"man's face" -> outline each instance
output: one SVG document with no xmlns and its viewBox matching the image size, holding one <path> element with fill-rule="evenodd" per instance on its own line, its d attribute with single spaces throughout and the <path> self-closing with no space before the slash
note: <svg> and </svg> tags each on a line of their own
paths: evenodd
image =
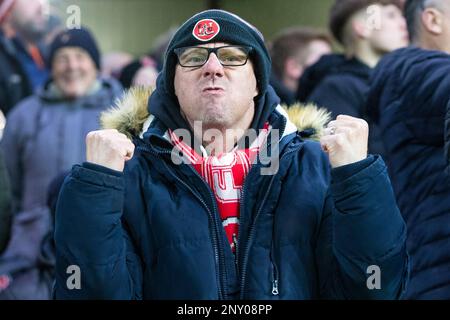
<svg viewBox="0 0 450 320">
<path fill-rule="evenodd" d="M 252 63 L 249 59 L 245 65 L 239 66 L 222 66 L 215 53 L 211 53 L 207 62 L 202 67 L 183 67 L 177 64 L 175 71 L 174 87 L 182 112 L 192 128 L 195 121 L 201 121 L 203 130 L 213 128 L 220 130 L 224 129 L 241 128 L 240 124 L 245 123 L 251 123 L 254 113 L 254 102 L 253 98 L 258 95 L 257 83 Z M 228 45 L 225 43 L 208 43 L 197 47 L 202 47 L 215 48 Z"/>
<path fill-rule="evenodd" d="M 394 5 L 385 5 L 387 6 L 377 5 L 377 14 L 379 14 L 379 23 L 375 23 L 372 27 L 373 29 L 370 33 L 369 40 L 373 48 L 380 53 L 387 53 L 406 46 L 409 44 L 406 22 L 400 9 Z"/>
<path fill-rule="evenodd" d="M 97 70 L 94 62 L 86 51 L 78 47 L 65 47 L 56 51 L 52 63 L 52 76 L 56 85 L 63 93 L 68 98 L 74 98 L 84 96 L 92 86 L 97 76 Z"/>
<path fill-rule="evenodd" d="M 308 51 L 307 49 L 308 54 L 305 61 L 304 66 L 308 67 L 316 63 L 323 55 L 329 54 L 333 51 L 329 43 L 325 41 L 321 40 L 313 40 L 308 46 Z"/>
<path fill-rule="evenodd" d="M 11 22 L 14 29 L 22 35 L 30 40 L 39 40 L 45 33 L 48 21 L 48 15 L 46 11 L 48 4 L 47 0 L 16 0 L 11 15 Z"/>
<path fill-rule="evenodd" d="M 156 85 L 157 78 L 158 74 L 158 72 L 154 67 L 150 66 L 146 66 L 139 69 L 134 77 L 132 82 L 134 86 L 155 87 Z"/>
</svg>

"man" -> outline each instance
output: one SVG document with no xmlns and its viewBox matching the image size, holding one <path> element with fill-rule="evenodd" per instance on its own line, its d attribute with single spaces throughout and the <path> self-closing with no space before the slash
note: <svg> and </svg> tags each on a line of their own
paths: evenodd
<svg viewBox="0 0 450 320">
<path fill-rule="evenodd" d="M 384 164 L 379 157 L 367 156 L 367 125 L 363 120 L 343 116 L 332 122 L 321 142 L 329 157 L 329 161 L 318 143 L 303 140 L 311 131 L 298 132 L 284 115 L 278 99 L 269 85 L 270 59 L 262 36 L 257 29 L 236 15 L 220 10 L 208 10 L 195 15 L 185 22 L 176 33 L 168 46 L 164 68 L 159 77 L 156 89 L 149 100 L 149 120 L 139 112 L 142 103 L 126 101 L 121 111 L 109 121 L 131 134 L 137 147 L 123 134 L 113 129 L 91 132 L 87 138 L 87 162 L 73 168 L 61 191 L 57 206 L 55 240 L 57 256 L 56 299 L 241 299 L 399 298 L 406 282 L 407 259 L 404 247 L 405 227 L 395 203 Z M 380 290 L 370 290 L 367 285 L 367 269 L 376 264 L 382 271 Z M 80 281 L 69 280 L 68 266 L 77 269 Z M 140 139 L 141 125 L 146 122 Z"/>
<path fill-rule="evenodd" d="M 133 55 L 129 53 L 123 52 L 111 52 L 103 55 L 102 60 L 101 73 L 103 77 L 112 77 L 118 80 L 121 74 L 122 69 L 133 61 Z"/>
<path fill-rule="evenodd" d="M 17 103 L 37 90 L 48 79 L 48 70 L 46 69 L 42 55 L 37 47 L 37 44 L 45 34 L 47 23 L 47 17 L 44 13 L 44 1 L 40 0 L 0 0 L 0 70 L 2 70 L 0 77 L 0 110 L 6 115 Z"/>
<path fill-rule="evenodd" d="M 404 18 L 402 15 L 400 2 L 394 0 L 336 0 L 330 11 L 329 27 L 333 35 L 344 48 L 344 55 L 334 55 L 324 56 L 321 60 L 306 71 L 300 81 L 298 95 L 299 102 L 312 102 L 331 111 L 333 116 L 344 114 L 368 120 L 367 113 L 365 106 L 371 71 L 385 54 L 399 48 L 405 47 L 408 43 L 408 35 Z M 369 121 L 371 135 L 369 139 L 369 153 L 378 154 L 384 155 L 384 148 L 380 141 L 378 128 Z"/>
<path fill-rule="evenodd" d="M 49 61 L 52 77 L 43 90 L 19 103 L 9 114 L 0 147 L 4 152 L 6 164 L 9 173 L 12 190 L 14 220 L 11 240 L 8 247 L 0 259 L 0 274 L 8 274 L 12 279 L 9 289 L 0 293 L 0 298 L 39 299 L 49 299 L 53 277 L 47 271 L 53 271 L 52 267 L 42 263 L 39 259 L 42 239 L 48 233 L 50 217 L 47 206 L 47 191 L 51 181 L 63 171 L 70 169 L 72 165 L 85 160 L 84 149 L 85 136 L 88 132 L 99 128 L 99 113 L 113 104 L 116 98 L 121 95 L 122 88 L 115 82 L 99 78 L 100 54 L 95 40 L 87 29 L 77 29 L 65 30 L 57 36 L 51 46 Z"/>
<path fill-rule="evenodd" d="M 382 59 L 374 72 L 368 102 L 368 109 L 373 120 L 379 125 L 382 132 L 382 139 L 386 147 L 389 172 L 402 214 L 408 226 L 408 250 L 411 256 L 411 280 L 406 297 L 412 299 L 450 299 L 450 172 L 446 170 L 449 160 L 445 147 L 445 142 L 449 143 L 450 135 L 444 131 L 445 117 L 450 96 L 450 17 L 450 0 L 427 1 L 423 0 L 406 1 L 405 14 L 413 46 L 396 51 Z"/>
<path fill-rule="evenodd" d="M 287 105 L 291 105 L 295 102 L 299 79 L 307 67 L 317 62 L 321 56 L 332 52 L 332 43 L 329 35 L 324 32 L 310 28 L 302 27 L 296 28 L 288 28 L 276 35 L 271 44 L 271 49 L 272 67 L 273 71 L 270 83 L 274 88 L 282 103 Z"/>
<path fill-rule="evenodd" d="M 158 74 L 157 66 L 156 61 L 149 57 L 144 55 L 140 58 L 133 61 L 128 64 L 122 69 L 120 73 L 119 80 L 121 84 L 124 89 L 128 89 L 132 87 L 140 86 L 145 87 L 155 87 Z"/>
</svg>

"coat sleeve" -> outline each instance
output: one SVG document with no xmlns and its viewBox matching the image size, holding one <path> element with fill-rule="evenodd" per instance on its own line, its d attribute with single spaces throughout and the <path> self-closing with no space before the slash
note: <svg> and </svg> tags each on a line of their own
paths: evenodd
<svg viewBox="0 0 450 320">
<path fill-rule="evenodd" d="M 85 164 L 81 166 L 74 166 L 70 175 L 66 178 L 60 194 L 57 206 L 55 232 L 56 256 L 56 279 L 54 295 L 56 299 L 138 299 L 142 297 L 142 275 L 141 262 L 133 244 L 125 223 L 122 218 L 124 202 L 124 174 L 98 166 Z"/>
<path fill-rule="evenodd" d="M 447 105 L 445 120 L 445 129 L 444 134 L 445 144 L 444 149 L 445 147 L 445 158 L 447 166 L 446 167 L 447 174 L 450 175 L 450 99 Z"/>
<path fill-rule="evenodd" d="M 386 166 L 380 157 L 371 157 L 359 163 L 332 170 L 332 180 L 326 202 L 317 245 L 316 256 L 319 273 L 321 298 L 330 299 L 396 299 L 401 297 L 405 290 L 408 277 L 408 258 L 405 245 L 406 237 L 406 226 L 398 209 L 392 188 L 386 170 Z"/>
<path fill-rule="evenodd" d="M 35 207 L 35 208 L 15 214 L 12 222 L 10 239 L 6 248 L 0 256 L 0 275 L 7 275 L 10 279 L 10 283 L 6 289 L 0 291 L 0 300 L 5 299 L 48 299 L 50 296 L 50 289 L 52 285 L 52 265 L 45 263 L 41 258 L 41 250 L 44 237 L 49 232 L 49 219 L 50 215 L 49 210 L 45 207 Z"/>
<path fill-rule="evenodd" d="M 0 148 L 3 152 L 5 164 L 10 179 L 12 212 L 15 213 L 19 211 L 22 197 L 22 189 L 23 173 L 21 157 L 24 148 L 25 132 L 26 131 L 23 127 L 24 123 L 28 123 L 22 118 L 24 116 L 22 111 L 15 107 L 8 116 L 2 139 L 1 138 Z"/>
<path fill-rule="evenodd" d="M 11 206 L 11 199 L 10 192 L 8 175 L 4 163 L 3 155 L 0 150 L 0 256 L 6 246 L 10 236 L 11 220 L 11 213 L 12 215 Z"/>
</svg>

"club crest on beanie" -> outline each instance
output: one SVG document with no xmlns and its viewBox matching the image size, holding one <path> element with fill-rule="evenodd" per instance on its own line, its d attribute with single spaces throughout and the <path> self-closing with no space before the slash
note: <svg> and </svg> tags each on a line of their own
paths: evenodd
<svg viewBox="0 0 450 320">
<path fill-rule="evenodd" d="M 222 42 L 234 45 L 238 45 L 249 46 L 253 48 L 250 57 L 253 63 L 255 75 L 258 83 L 259 96 L 264 95 L 267 89 L 270 77 L 271 59 L 264 42 L 264 38 L 260 31 L 255 27 L 235 14 L 222 10 L 218 10 L 214 9 L 201 12 L 188 19 L 178 30 L 174 35 L 171 40 L 166 51 L 166 56 L 162 74 L 164 81 L 165 90 L 170 93 L 174 94 L 174 81 L 175 69 L 177 62 L 177 58 L 174 52 L 174 49 L 183 47 L 192 46 L 216 42 Z"/>
<path fill-rule="evenodd" d="M 201 41 L 206 42 L 211 40 L 216 36 L 218 35 L 220 31 L 220 27 L 219 25 L 215 20 L 211 19 L 204 19 L 199 21 L 198 21 L 194 27 L 192 33 L 195 38 Z"/>
</svg>

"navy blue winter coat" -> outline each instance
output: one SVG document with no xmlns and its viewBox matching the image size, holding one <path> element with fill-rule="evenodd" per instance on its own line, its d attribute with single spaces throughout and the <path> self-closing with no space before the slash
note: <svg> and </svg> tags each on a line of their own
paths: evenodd
<svg viewBox="0 0 450 320">
<path fill-rule="evenodd" d="M 307 141 L 277 108 L 268 119 L 273 127 L 281 130 L 283 137 L 279 144 L 279 171 L 273 175 L 261 175 L 262 162 L 258 161 L 247 176 L 241 195 L 241 211 L 237 258 L 233 256 L 218 214 L 215 199 L 209 187 L 189 164 L 174 165 L 170 157 L 171 144 L 163 137 L 167 127 L 156 117 L 142 138 L 133 140 L 137 146 L 133 159 L 127 162 L 124 174 L 91 163 L 75 166 L 65 182 L 58 201 L 55 236 L 57 257 L 55 294 L 57 299 L 268 299 L 369 298 L 398 299 L 406 287 L 408 263 L 405 247 L 406 228 L 396 205 L 385 166 L 381 158 L 372 156 L 358 163 L 331 170 L 326 156 L 316 142 Z M 368 290 L 368 266 L 377 265 L 381 270 L 381 289 Z M 72 265 L 79 265 L 81 273 L 81 289 L 68 290 L 67 281 L 71 275 L 66 269 Z M 127 128 L 137 127 L 126 123 Z"/>
<path fill-rule="evenodd" d="M 447 107 L 445 122 L 445 148 L 447 164 L 447 173 L 450 174 L 450 99 Z"/>
<path fill-rule="evenodd" d="M 399 50 L 383 58 L 375 70 L 373 75 L 371 92 L 368 101 L 368 109 L 373 111 L 371 117 L 380 124 L 388 155 L 387 163 L 400 209 L 408 227 L 408 251 L 411 256 L 411 280 L 406 297 L 413 299 L 450 299 L 450 175 L 446 170 L 447 160 L 444 148 L 444 129 L 446 109 L 450 96 L 450 56 L 444 53 L 411 47 Z"/>
</svg>

